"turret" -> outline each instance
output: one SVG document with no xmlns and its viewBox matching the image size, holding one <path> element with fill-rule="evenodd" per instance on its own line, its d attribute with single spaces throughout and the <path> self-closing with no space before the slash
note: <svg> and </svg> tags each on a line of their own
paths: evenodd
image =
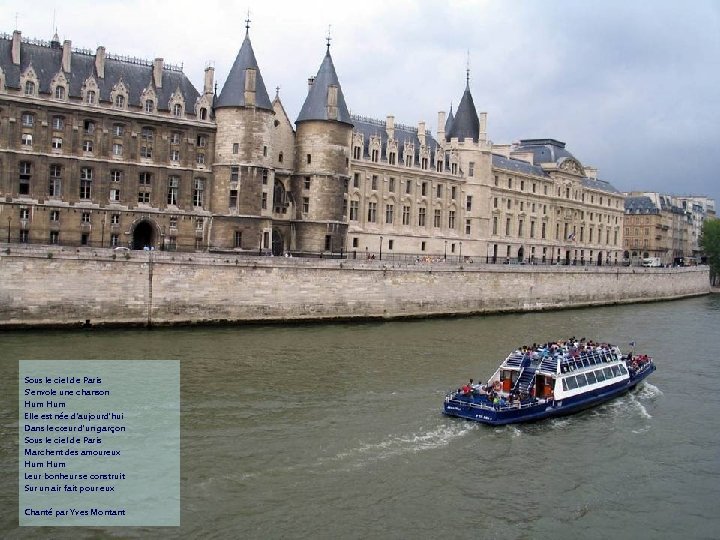
<svg viewBox="0 0 720 540">
<path fill-rule="evenodd" d="M 292 189 L 295 200 L 299 202 L 296 217 L 304 222 L 297 227 L 298 249 L 314 251 L 338 251 L 343 248 L 347 224 L 343 210 L 349 176 L 349 160 L 352 131 L 352 123 L 339 80 L 333 62 L 328 44 L 326 53 L 296 121 L 295 174 Z"/>
<path fill-rule="evenodd" d="M 245 37 L 220 93 L 214 101 L 214 112 L 217 128 L 213 169 L 214 174 L 213 207 L 218 213 L 213 222 L 214 245 L 256 250 L 269 250 L 272 233 L 272 203 L 274 176 L 272 143 L 274 112 L 249 37 L 249 21 L 247 21 Z M 212 89 L 214 70 L 210 67 L 205 71 L 204 96 Z M 233 239 L 241 238 L 240 246 Z M 243 218 L 239 216 L 260 216 L 253 218 Z"/>
</svg>

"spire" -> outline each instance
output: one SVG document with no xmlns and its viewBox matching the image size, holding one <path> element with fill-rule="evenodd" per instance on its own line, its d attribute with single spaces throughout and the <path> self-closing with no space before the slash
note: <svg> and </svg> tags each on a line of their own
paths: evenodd
<svg viewBox="0 0 720 540">
<path fill-rule="evenodd" d="M 446 141 L 457 137 L 461 142 L 466 139 L 470 139 L 477 142 L 479 139 L 480 130 L 479 119 L 469 87 L 469 69 L 467 85 L 451 125 L 449 129 L 446 129 Z"/>
<path fill-rule="evenodd" d="M 232 67 L 220 93 L 215 102 L 214 108 L 253 106 L 263 109 L 272 110 L 272 106 L 258 66 L 249 36 L 249 15 L 246 24 L 246 35 Z M 254 95 L 254 103 L 249 99 L 249 95 Z M 248 81 L 248 72 L 253 73 Z"/>
<path fill-rule="evenodd" d="M 352 125 L 351 119 L 330 53 L 328 42 L 326 54 L 305 100 L 296 122 L 311 120 L 326 120 L 342 122 Z"/>
<path fill-rule="evenodd" d="M 454 118 L 452 105 L 452 101 L 450 107 L 450 109 L 445 123 L 445 127 L 444 129 L 445 133 L 449 133 L 451 129 Z"/>
</svg>

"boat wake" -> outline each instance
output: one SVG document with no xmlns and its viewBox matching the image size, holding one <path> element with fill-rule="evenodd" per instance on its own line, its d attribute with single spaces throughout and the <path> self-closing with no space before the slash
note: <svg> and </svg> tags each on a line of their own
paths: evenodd
<svg viewBox="0 0 720 540">
<path fill-rule="evenodd" d="M 384 460 L 401 455 L 440 448 L 447 446 L 454 440 L 464 436 L 474 430 L 478 429 L 478 425 L 470 424 L 449 424 L 440 426 L 433 430 L 403 435 L 394 435 L 375 443 L 367 443 L 338 453 L 334 456 L 318 460 L 318 465 L 329 462 L 343 463 L 352 468 L 361 468 L 371 463 Z"/>
</svg>

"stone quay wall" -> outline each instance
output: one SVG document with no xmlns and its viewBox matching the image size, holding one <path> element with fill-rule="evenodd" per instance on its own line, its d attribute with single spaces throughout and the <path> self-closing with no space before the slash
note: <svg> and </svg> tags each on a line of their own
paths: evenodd
<svg viewBox="0 0 720 540">
<path fill-rule="evenodd" d="M 116 252 L 104 250 L 30 248 L 22 250 L 13 248 L 0 250 L 0 328 L 59 326 L 114 326 L 196 324 L 421 317 L 546 310 L 674 299 L 710 293 L 708 267 L 656 268 L 535 266 L 433 263 L 394 264 L 390 261 L 363 261 L 279 258 L 208 254 L 175 254 L 156 252 Z"/>
</svg>

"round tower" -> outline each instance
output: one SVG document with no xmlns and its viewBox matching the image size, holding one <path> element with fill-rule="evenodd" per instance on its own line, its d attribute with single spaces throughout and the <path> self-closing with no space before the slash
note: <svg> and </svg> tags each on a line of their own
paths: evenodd
<svg viewBox="0 0 720 540">
<path fill-rule="evenodd" d="M 329 46 L 316 76 L 309 80 L 308 94 L 296 122 L 296 131 L 294 161 L 294 175 L 291 183 L 292 193 L 297 207 L 296 242 L 298 250 L 316 252 L 340 252 L 346 248 L 344 244 L 347 230 L 346 211 L 346 199 L 349 176 L 349 156 L 353 126 L 330 53 Z"/>
<path fill-rule="evenodd" d="M 217 130 L 213 171 L 212 207 L 214 215 L 212 244 L 216 246 L 261 251 L 269 249 L 272 232 L 272 191 L 274 179 L 272 137 L 275 114 L 258 66 L 246 26 L 245 38 L 222 89 L 213 106 Z"/>
</svg>

